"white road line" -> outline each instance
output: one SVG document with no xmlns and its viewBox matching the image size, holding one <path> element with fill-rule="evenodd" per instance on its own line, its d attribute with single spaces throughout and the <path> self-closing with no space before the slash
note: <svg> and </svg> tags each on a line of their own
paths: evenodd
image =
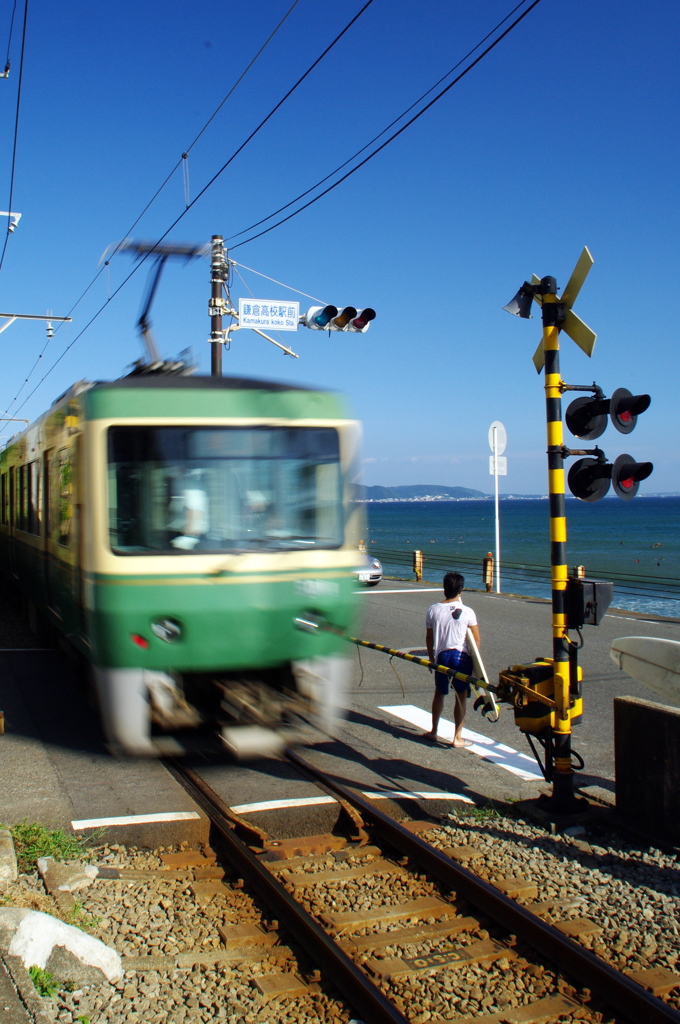
<svg viewBox="0 0 680 1024">
<path fill-rule="evenodd" d="M 258 802 L 248 804 L 238 805 L 231 807 L 232 811 L 237 814 L 241 814 L 250 812 L 274 810 L 328 804 L 337 802 L 334 797 L 328 795 L 324 796 L 320 795 L 318 796 L 303 798 L 292 798 Z"/>
<path fill-rule="evenodd" d="M 388 790 L 386 791 L 364 791 L 363 795 L 370 799 L 405 799 L 409 798 L 429 800 L 455 800 L 472 804 L 474 801 L 470 798 L 462 794 L 439 792 L 441 791 L 406 791 Z"/>
<path fill-rule="evenodd" d="M 317 797 L 281 799 L 233 806 L 231 810 L 237 814 L 244 814 L 262 811 L 275 810 L 335 803 L 335 798 L 328 796 L 319 796 Z M 362 795 L 371 800 L 388 799 L 456 800 L 467 803 L 474 803 L 471 799 L 465 795 L 447 792 L 431 791 L 384 790 L 380 791 L 363 791 Z"/>
<path fill-rule="evenodd" d="M 419 588 L 397 589 L 386 590 L 384 589 L 377 590 L 368 588 L 354 591 L 354 593 L 370 593 L 374 596 L 378 596 L 382 594 L 399 594 L 438 593 L 442 593 L 442 587 L 437 587 L 435 588 Z"/>
<path fill-rule="evenodd" d="M 184 811 L 182 812 L 165 812 L 142 815 L 124 816 L 77 820 L 70 822 L 74 831 L 117 825 L 131 825 L 160 822 L 170 822 L 186 820 L 199 820 L 201 815 L 192 811 Z"/>
<path fill-rule="evenodd" d="M 464 739 L 472 740 L 472 746 L 465 749 L 497 764 L 525 781 L 543 781 L 543 777 L 537 765 L 530 756 L 523 754 L 504 744 L 498 743 L 483 735 L 465 728 L 462 734 Z M 397 718 L 404 720 L 426 732 L 431 728 L 431 713 L 413 705 L 402 705 L 400 706 L 383 706 L 378 708 Z M 452 742 L 454 735 L 454 723 L 446 719 L 440 719 L 438 734 L 444 741 Z"/>
</svg>

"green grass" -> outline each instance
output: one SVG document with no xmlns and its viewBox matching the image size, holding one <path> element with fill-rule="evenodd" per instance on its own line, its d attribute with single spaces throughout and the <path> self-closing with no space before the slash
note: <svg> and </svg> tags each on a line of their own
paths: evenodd
<svg viewBox="0 0 680 1024">
<path fill-rule="evenodd" d="M 461 818 L 468 818 L 480 823 L 487 823 L 493 820 L 499 819 L 505 815 L 501 814 L 492 802 L 488 801 L 486 805 L 482 806 L 474 805 L 461 805 L 456 807 L 453 816 Z"/>
<path fill-rule="evenodd" d="M 39 995 L 43 997 L 53 998 L 60 986 L 53 974 L 33 964 L 29 969 L 29 974 Z"/>
<path fill-rule="evenodd" d="M 61 829 L 50 830 L 38 824 L 24 820 L 12 826 L 0 826 L 5 828 L 9 827 L 14 842 L 19 870 L 25 872 L 33 870 L 39 857 L 52 857 L 57 861 L 76 860 L 91 860 L 94 854 L 91 845 L 94 837 L 80 839 L 68 834 Z"/>
<path fill-rule="evenodd" d="M 103 919 L 101 916 L 88 914 L 80 902 L 76 901 L 69 913 L 67 923 L 82 929 L 93 929 L 97 927 Z"/>
</svg>

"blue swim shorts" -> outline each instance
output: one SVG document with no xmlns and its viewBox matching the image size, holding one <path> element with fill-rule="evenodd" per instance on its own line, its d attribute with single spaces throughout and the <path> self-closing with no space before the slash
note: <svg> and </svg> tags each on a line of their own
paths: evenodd
<svg viewBox="0 0 680 1024">
<path fill-rule="evenodd" d="M 468 653 L 453 649 L 441 652 L 436 659 L 437 663 L 467 675 L 472 674 L 472 659 Z M 457 692 L 469 694 L 469 685 L 463 681 L 435 671 L 435 685 L 438 692 L 445 696 L 449 691 L 449 682 L 453 685 Z"/>
</svg>

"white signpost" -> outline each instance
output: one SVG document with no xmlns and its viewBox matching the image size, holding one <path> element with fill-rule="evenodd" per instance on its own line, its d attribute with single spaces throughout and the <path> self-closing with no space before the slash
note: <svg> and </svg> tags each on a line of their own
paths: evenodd
<svg viewBox="0 0 680 1024">
<path fill-rule="evenodd" d="M 490 473 L 495 479 L 495 554 L 496 576 L 496 593 L 500 593 L 500 535 L 499 512 L 499 492 L 498 479 L 499 475 L 507 475 L 507 458 L 501 456 L 507 445 L 507 435 L 504 425 L 499 421 L 495 421 L 490 425 L 488 438 L 492 454 L 489 461 L 490 465 Z"/>
<path fill-rule="evenodd" d="M 243 328 L 297 331 L 299 322 L 299 301 L 287 301 L 283 302 L 276 300 L 239 298 L 239 327 Z"/>
</svg>

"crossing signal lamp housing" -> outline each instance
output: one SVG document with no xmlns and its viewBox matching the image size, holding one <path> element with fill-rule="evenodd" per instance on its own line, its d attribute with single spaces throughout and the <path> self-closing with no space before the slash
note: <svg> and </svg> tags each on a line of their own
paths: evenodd
<svg viewBox="0 0 680 1024">
<path fill-rule="evenodd" d="M 567 427 L 575 436 L 590 441 L 601 436 L 606 428 L 608 417 L 619 433 L 630 434 L 636 425 L 638 417 L 649 408 L 651 400 L 648 394 L 633 395 L 627 388 L 618 388 L 608 400 L 597 385 L 590 386 L 563 385 L 565 390 L 593 390 L 593 396 L 577 398 L 568 407 L 565 418 Z M 573 453 L 588 456 L 580 459 L 571 466 L 568 475 L 568 484 L 573 494 L 583 501 L 594 502 L 604 497 L 612 485 L 616 495 L 624 500 L 630 500 L 637 494 L 640 482 L 650 476 L 653 470 L 653 464 L 649 462 L 637 463 L 630 455 L 624 454 L 619 456 L 612 465 L 601 450 L 597 448 Z"/>
<path fill-rule="evenodd" d="M 630 455 L 622 454 L 614 462 L 611 475 L 612 485 L 617 496 L 625 500 L 630 500 L 637 494 L 640 481 L 649 477 L 654 469 L 651 462 L 636 463 Z"/>
<path fill-rule="evenodd" d="M 603 434 L 606 428 L 608 414 L 616 430 L 622 433 L 630 433 L 635 428 L 638 416 L 649 408 L 651 401 L 650 395 L 633 395 L 626 388 L 620 388 L 615 391 L 610 399 L 605 398 L 601 390 L 594 385 L 595 396 L 578 398 L 571 403 L 566 412 L 565 418 L 568 429 L 577 437 L 588 440 L 596 439 Z"/>
<path fill-rule="evenodd" d="M 300 323 L 312 330 L 331 331 L 341 331 L 359 333 L 365 333 L 368 329 L 370 322 L 376 318 L 376 311 L 369 307 L 359 310 L 349 305 L 340 310 L 334 304 L 326 306 L 312 306 L 301 318 Z"/>
<path fill-rule="evenodd" d="M 614 392 L 610 401 L 610 417 L 615 428 L 621 433 L 628 434 L 635 428 L 638 416 L 649 408 L 651 401 L 650 395 L 632 395 L 626 388 L 619 388 Z"/>
</svg>

